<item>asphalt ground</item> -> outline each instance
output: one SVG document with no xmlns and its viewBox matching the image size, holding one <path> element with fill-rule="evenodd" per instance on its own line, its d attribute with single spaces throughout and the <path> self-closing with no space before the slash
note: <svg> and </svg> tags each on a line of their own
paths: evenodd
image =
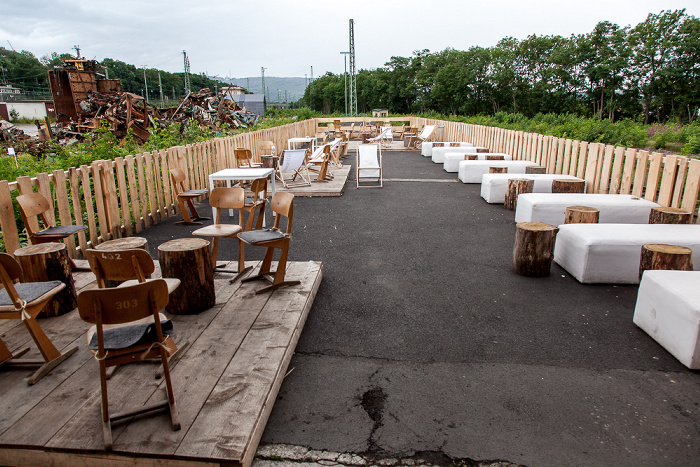
<svg viewBox="0 0 700 467">
<path fill-rule="evenodd" d="M 357 189 L 350 179 L 342 197 L 295 198 L 290 261 L 323 261 L 323 279 L 262 439 L 262 444 L 286 444 L 380 458 L 430 455 L 447 463 L 453 460 L 503 461 L 532 466 L 646 465 L 681 466 L 700 465 L 700 373 L 688 370 L 632 322 L 638 286 L 583 285 L 554 263 L 549 278 L 526 278 L 510 272 L 515 228 L 513 212 L 485 202 L 479 195 L 480 185 L 464 184 L 416 151 L 384 152 L 384 189 Z M 157 245 L 172 238 L 187 237 L 196 227 L 174 225 L 170 219 L 139 234 L 148 238 L 152 255 L 157 258 Z M 219 259 L 236 259 L 237 247 L 234 241 L 220 243 Z M 248 247 L 245 259 L 261 259 L 263 253 Z M 197 208 L 208 212 L 206 201 Z"/>
</svg>

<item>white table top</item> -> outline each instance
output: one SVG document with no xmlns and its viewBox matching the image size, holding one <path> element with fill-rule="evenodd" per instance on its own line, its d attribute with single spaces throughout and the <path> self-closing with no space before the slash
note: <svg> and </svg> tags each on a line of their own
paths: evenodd
<svg viewBox="0 0 700 467">
<path fill-rule="evenodd" d="M 209 180 L 253 180 L 259 178 L 264 178 L 269 176 L 274 173 L 274 168 L 230 168 L 228 169 L 224 169 L 209 175 Z"/>
</svg>

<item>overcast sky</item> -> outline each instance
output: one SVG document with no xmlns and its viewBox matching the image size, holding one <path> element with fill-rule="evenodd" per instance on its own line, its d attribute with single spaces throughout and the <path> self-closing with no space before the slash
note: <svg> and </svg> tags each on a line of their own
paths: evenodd
<svg viewBox="0 0 700 467">
<path fill-rule="evenodd" d="M 0 47 L 31 51 L 37 58 L 52 52 L 71 53 L 73 46 L 78 45 L 84 58 L 100 60 L 110 58 L 136 65 L 176 72 L 183 71 L 183 49 L 188 52 L 192 73 L 237 77 L 259 76 L 264 66 L 266 76 L 301 77 L 320 76 L 328 71 L 338 74 L 344 71 L 343 51 L 349 51 L 349 19 L 353 18 L 357 69 L 381 68 L 392 56 L 409 57 L 414 50 L 427 49 L 435 53 L 449 47 L 463 51 L 472 46 L 490 47 L 507 36 L 523 39 L 532 34 L 566 36 L 590 32 L 598 22 L 608 20 L 621 26 L 634 25 L 645 20 L 649 13 L 686 8 L 688 14 L 700 17 L 700 0 L 415 0 L 384 1 L 370 0 L 298 0 L 294 1 L 274 0 L 167 0 L 123 0 L 116 2 L 96 0 L 0 0 Z"/>
</svg>

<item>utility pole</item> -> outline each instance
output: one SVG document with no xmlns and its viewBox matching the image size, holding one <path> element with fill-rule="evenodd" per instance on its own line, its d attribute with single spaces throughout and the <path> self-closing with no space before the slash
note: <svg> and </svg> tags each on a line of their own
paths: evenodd
<svg viewBox="0 0 700 467">
<path fill-rule="evenodd" d="M 146 75 L 146 69 L 144 64 L 143 68 L 143 72 L 145 88 L 145 98 L 147 104 L 148 102 L 148 91 Z"/>
<path fill-rule="evenodd" d="M 310 95 L 313 96 L 314 92 L 314 85 L 313 70 L 313 66 L 311 66 L 310 69 L 310 87 L 311 85 Z M 312 106 L 312 110 L 315 110 L 315 108 L 316 107 Z M 313 98 L 312 101 L 313 103 Z"/>
<path fill-rule="evenodd" d="M 345 67 L 344 76 L 344 80 L 345 102 L 345 111 L 344 115 L 348 117 L 348 89 L 347 84 L 348 86 L 347 79 L 347 55 L 351 52 L 340 52 L 340 54 L 344 55 L 344 63 Z"/>
<path fill-rule="evenodd" d="M 262 94 L 265 95 L 266 86 L 265 85 L 265 78 L 264 73 L 266 68 L 262 67 L 261 68 L 261 72 L 262 82 L 261 84 Z"/>
<path fill-rule="evenodd" d="M 160 103 L 160 108 L 163 108 L 163 104 L 164 100 L 163 93 L 161 77 L 160 70 L 158 72 L 159 83 Z"/>
<path fill-rule="evenodd" d="M 74 44 L 73 49 L 76 50 L 76 57 L 77 59 L 81 59 L 80 51 L 80 47 L 79 45 L 75 45 Z"/>
<path fill-rule="evenodd" d="M 183 50 L 184 62 L 184 94 L 186 94 L 191 90 L 190 77 L 189 79 L 190 68 L 190 64 L 185 50 Z"/>
<path fill-rule="evenodd" d="M 349 92 L 350 112 L 350 116 L 357 116 L 357 95 L 356 80 L 355 76 L 356 72 L 356 59 L 355 54 L 354 31 L 354 19 L 349 19 L 349 40 L 350 62 L 350 88 Z"/>
</svg>

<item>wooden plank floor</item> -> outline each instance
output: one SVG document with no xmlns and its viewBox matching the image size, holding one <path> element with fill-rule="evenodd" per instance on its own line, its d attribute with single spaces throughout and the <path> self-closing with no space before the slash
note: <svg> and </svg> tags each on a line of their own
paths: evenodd
<svg viewBox="0 0 700 467">
<path fill-rule="evenodd" d="M 323 196 L 342 196 L 351 167 L 350 165 L 343 165 L 343 168 L 332 168 L 331 172 L 334 176 L 333 180 L 325 181 L 316 181 L 317 174 L 313 172 L 309 172 L 312 182 L 310 186 L 296 186 L 288 188 L 284 188 L 279 180 L 276 183 L 276 191 L 286 191 L 298 196 L 316 197 Z"/>
<path fill-rule="evenodd" d="M 86 348 L 85 335 L 88 325 L 81 321 L 76 310 L 58 317 L 39 320 L 40 324 L 59 349 L 78 344 L 79 350 L 35 385 L 29 387 L 26 381 L 32 369 L 9 369 L 0 372 L 0 465 L 116 465 L 126 462 L 144 465 L 177 465 L 187 463 L 250 466 L 322 277 L 322 264 L 318 262 L 293 262 L 288 264 L 287 279 L 302 281 L 301 285 L 277 290 L 272 294 L 254 295 L 263 282 L 229 284 L 230 274 L 215 274 L 216 305 L 201 314 L 173 316 L 177 345 L 190 342 L 182 358 L 171 371 L 182 430 L 173 432 L 166 412 L 130 420 L 113 426 L 114 450 L 110 453 L 103 451 L 98 366 Z M 140 363 L 120 368 L 108 383 L 111 410 L 145 404 L 165 397 L 163 381 L 155 378 L 156 364 Z M 18 320 L 2 320 L 0 334 L 12 351 L 28 345 L 33 349 L 25 357 L 40 357 L 25 328 Z M 76 289 L 95 287 L 94 274 L 87 272 L 75 273 Z"/>
</svg>

